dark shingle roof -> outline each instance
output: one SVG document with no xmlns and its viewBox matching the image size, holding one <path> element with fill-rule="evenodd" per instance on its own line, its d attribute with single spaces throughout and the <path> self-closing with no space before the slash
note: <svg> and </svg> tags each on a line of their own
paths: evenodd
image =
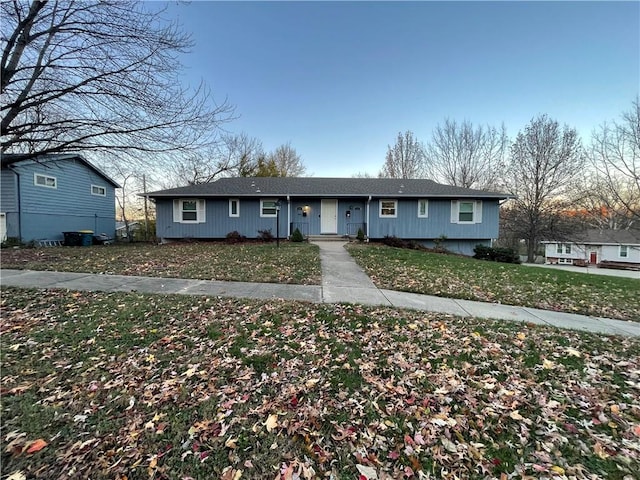
<svg viewBox="0 0 640 480">
<path fill-rule="evenodd" d="M 582 243 L 596 245 L 610 244 L 617 245 L 621 244 L 632 245 L 630 244 L 640 245 L 640 230 L 610 230 L 590 229 L 576 235 L 573 239 L 576 243 Z"/>
<path fill-rule="evenodd" d="M 510 198 L 508 194 L 469 189 L 440 184 L 431 180 L 421 179 L 357 178 L 282 177 L 235 177 L 231 178 L 223 178 L 211 183 L 188 186 L 148 193 L 153 198 L 161 197 L 200 196 L 204 197 L 215 196 L 309 196 L 323 197 L 328 196 L 339 197 L 343 196 L 404 197 L 465 197 L 503 199 Z"/>
</svg>

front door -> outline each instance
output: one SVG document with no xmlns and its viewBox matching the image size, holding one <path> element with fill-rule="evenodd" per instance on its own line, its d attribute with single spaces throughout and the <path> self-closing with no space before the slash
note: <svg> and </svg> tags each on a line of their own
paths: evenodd
<svg viewBox="0 0 640 480">
<path fill-rule="evenodd" d="M 337 200 L 333 199 L 321 199 L 321 234 L 337 234 Z"/>
<path fill-rule="evenodd" d="M 597 252 L 593 251 L 591 252 L 590 253 L 590 264 L 594 264 L 593 265 L 597 264 Z"/>
</svg>

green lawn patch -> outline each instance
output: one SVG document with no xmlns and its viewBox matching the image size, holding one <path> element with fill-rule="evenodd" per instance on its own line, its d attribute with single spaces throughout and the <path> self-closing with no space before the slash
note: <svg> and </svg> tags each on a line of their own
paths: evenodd
<svg viewBox="0 0 640 480">
<path fill-rule="evenodd" d="M 345 305 L 320 305 L 280 300 L 262 301 L 130 293 L 95 293 L 7 288 L 2 290 L 1 319 L 2 350 L 0 447 L 3 475 L 14 478 L 177 479 L 373 478 L 453 478 L 477 479 L 492 478 L 585 478 L 629 479 L 640 470 L 640 340 L 523 324 L 454 317 L 449 315 Z"/>
<path fill-rule="evenodd" d="M 467 257 L 388 247 L 380 245 L 365 245 L 351 244 L 347 247 L 349 252 L 379 288 L 383 288 L 446 297 L 506 304 L 636 321 L 640 321 L 640 280 L 600 275 L 586 274 L 529 266 L 482 261 Z"/>
<path fill-rule="evenodd" d="M 129 275 L 235 281 L 301 284 L 320 284 L 321 274 L 318 247 L 312 244 L 281 242 L 279 249 L 275 243 L 248 243 L 231 245 L 215 242 L 195 242 L 191 243 L 174 243 L 163 245 L 141 244 L 124 244 L 104 246 L 8 249 L 2 251 L 2 267 L 8 268 Z"/>
</svg>

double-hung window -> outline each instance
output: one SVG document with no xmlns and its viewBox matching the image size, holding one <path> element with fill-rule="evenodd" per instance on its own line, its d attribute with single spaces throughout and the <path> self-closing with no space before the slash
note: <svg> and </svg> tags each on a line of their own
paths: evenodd
<svg viewBox="0 0 640 480">
<path fill-rule="evenodd" d="M 564 254 L 562 253 L 570 254 L 572 251 L 571 244 L 566 244 L 558 243 L 556 249 L 556 253 L 559 254 Z"/>
<path fill-rule="evenodd" d="M 277 217 L 277 200 L 273 199 L 262 199 L 260 202 L 260 217 Z"/>
<path fill-rule="evenodd" d="M 397 200 L 387 199 L 382 199 L 379 203 L 380 208 L 379 213 L 380 218 L 397 218 Z"/>
<path fill-rule="evenodd" d="M 474 223 L 474 202 L 459 202 L 458 223 Z"/>
<path fill-rule="evenodd" d="M 206 204 L 204 199 L 179 199 L 174 200 L 173 211 L 174 216 L 173 221 L 179 223 L 205 223 L 206 219 L 205 206 Z"/>
<path fill-rule="evenodd" d="M 451 203 L 451 223 L 462 224 L 467 224 L 482 223 L 482 201 L 478 200 L 453 200 Z"/>
<path fill-rule="evenodd" d="M 619 257 L 622 258 L 628 258 L 628 246 L 626 245 L 620 245 L 619 248 Z"/>
<path fill-rule="evenodd" d="M 42 174 L 34 173 L 34 185 L 38 186 L 56 189 L 57 187 L 57 181 L 56 177 L 51 176 Z"/>
</svg>

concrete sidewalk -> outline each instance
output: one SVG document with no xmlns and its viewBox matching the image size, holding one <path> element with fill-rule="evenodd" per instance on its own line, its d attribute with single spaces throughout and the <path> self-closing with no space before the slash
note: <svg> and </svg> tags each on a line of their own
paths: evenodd
<svg viewBox="0 0 640 480">
<path fill-rule="evenodd" d="M 537 309 L 446 298 L 381 289 L 377 288 L 344 248 L 344 242 L 315 242 L 319 246 L 322 269 L 322 286 L 213 281 L 149 277 L 21 270 L 0 270 L 0 282 L 2 286 L 12 286 L 42 288 L 56 288 L 87 291 L 111 291 L 218 296 L 241 298 L 268 299 L 278 298 L 324 303 L 348 302 L 374 306 L 383 305 L 464 316 L 509 320 L 623 336 L 640 336 L 640 323 L 555 312 Z"/>
</svg>

